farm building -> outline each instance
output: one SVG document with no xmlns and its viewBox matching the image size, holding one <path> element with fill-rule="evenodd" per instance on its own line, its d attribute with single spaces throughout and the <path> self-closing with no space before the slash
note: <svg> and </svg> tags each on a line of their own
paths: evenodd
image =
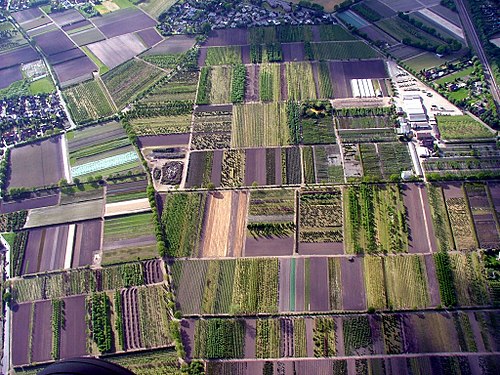
<svg viewBox="0 0 500 375">
<path fill-rule="evenodd" d="M 403 99 L 404 105 L 408 118 L 409 122 L 427 122 L 427 117 L 426 112 L 421 99 L 417 94 L 413 96 L 405 96 Z"/>
</svg>

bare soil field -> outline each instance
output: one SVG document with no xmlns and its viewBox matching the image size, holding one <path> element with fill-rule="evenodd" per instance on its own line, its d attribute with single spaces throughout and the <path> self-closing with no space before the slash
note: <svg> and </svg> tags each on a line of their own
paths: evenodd
<svg viewBox="0 0 500 375">
<path fill-rule="evenodd" d="M 150 29 L 141 30 L 136 33 L 145 44 L 148 48 L 152 47 L 157 44 L 163 40 L 163 37 L 157 32 L 155 28 L 148 28 Z"/>
<path fill-rule="evenodd" d="M 295 295 L 294 308 L 290 307 L 290 310 L 297 311 L 305 311 L 306 308 L 305 303 L 305 258 L 297 258 L 295 262 L 295 286 L 292 285 Z M 291 279 L 290 283 L 293 283 L 293 280 Z M 291 297 L 293 299 L 293 293 Z M 291 271 L 293 272 L 293 267 Z"/>
<path fill-rule="evenodd" d="M 81 21 L 85 20 L 81 13 L 74 9 L 70 9 L 62 12 L 55 12 L 50 14 L 50 17 L 57 25 L 62 26 L 75 23 Z"/>
<path fill-rule="evenodd" d="M 13 13 L 12 16 L 18 23 L 23 23 L 30 20 L 37 18 L 43 15 L 42 11 L 38 8 L 34 7 L 36 8 L 32 8 Z"/>
<path fill-rule="evenodd" d="M 187 177 L 185 185 L 187 188 L 192 187 L 198 186 L 202 186 L 203 182 L 203 177 L 205 169 L 205 165 L 204 164 L 206 156 L 206 152 L 191 152 L 189 158 L 188 170 Z"/>
<path fill-rule="evenodd" d="M 119 65 L 146 50 L 146 48 L 138 36 L 132 33 L 121 35 L 95 43 L 88 45 L 89 50 L 102 62 L 111 69 Z"/>
<path fill-rule="evenodd" d="M 377 27 L 373 25 L 368 25 L 370 26 L 366 26 L 359 29 L 360 32 L 367 34 L 368 38 L 372 40 L 373 41 L 381 41 L 386 43 L 390 46 L 393 46 L 399 43 L 397 40 Z"/>
<path fill-rule="evenodd" d="M 466 185 L 466 192 L 470 207 L 474 224 L 480 247 L 483 248 L 494 248 L 500 245 L 500 239 L 496 223 L 494 209 L 491 207 L 487 192 L 484 188 L 474 189 L 474 187 Z"/>
<path fill-rule="evenodd" d="M 291 265 L 291 258 L 287 257 L 288 258 L 279 258 L 279 285 L 278 290 L 279 294 L 278 299 L 278 310 L 280 313 L 290 311 L 290 291 L 291 279 L 290 275 Z"/>
<path fill-rule="evenodd" d="M 283 237 L 261 238 L 255 238 L 247 234 L 245 244 L 244 257 L 265 256 L 285 256 L 293 254 L 294 242 L 294 237 Z"/>
<path fill-rule="evenodd" d="M 201 257 L 212 257 L 241 256 L 243 248 L 244 235 L 246 230 L 245 223 L 247 211 L 248 192 L 227 192 L 216 192 L 209 195 L 206 207 L 201 241 L 200 254 Z"/>
<path fill-rule="evenodd" d="M 408 59 L 422 53 L 422 51 L 414 47 L 408 46 L 401 44 L 394 46 L 387 50 L 394 56 L 402 60 Z"/>
<path fill-rule="evenodd" d="M 85 55 L 81 50 L 77 48 L 73 48 L 73 49 L 68 50 L 55 54 L 52 55 L 48 57 L 48 60 L 51 65 L 55 65 L 58 64 L 75 59 L 85 57 Z"/>
<path fill-rule="evenodd" d="M 101 241 L 103 220 L 91 220 L 76 224 L 76 230 L 73 254 L 72 263 L 72 268 L 80 267 L 93 264 L 93 254 L 101 249 Z"/>
<path fill-rule="evenodd" d="M 246 73 L 245 102 L 251 102 L 258 101 L 260 97 L 259 94 L 259 78 L 260 66 L 255 64 L 246 66 L 247 73 Z"/>
<path fill-rule="evenodd" d="M 138 137 L 138 144 L 139 148 L 150 147 L 167 146 L 186 145 L 189 143 L 190 133 L 181 133 L 179 134 L 175 134 L 152 136 L 148 136 Z"/>
<path fill-rule="evenodd" d="M 298 246 L 298 253 L 301 255 L 339 255 L 344 253 L 344 244 L 337 242 L 312 243 L 300 242 Z"/>
<path fill-rule="evenodd" d="M 250 52 L 250 45 L 243 45 L 244 46 L 241 46 L 242 64 L 249 64 L 251 63 Z"/>
<path fill-rule="evenodd" d="M 50 139 L 13 149 L 11 155 L 11 168 L 12 172 L 8 183 L 7 188 L 18 187 L 25 187 L 29 188 L 36 187 L 45 186 L 58 183 L 58 181 L 64 177 L 64 170 L 63 157 L 61 145 L 62 140 L 60 136 Z M 31 173 L 25 173 L 25 171 L 31 171 Z"/>
<path fill-rule="evenodd" d="M 213 155 L 213 159 L 211 175 L 210 181 L 214 184 L 215 187 L 219 187 L 221 184 L 222 163 L 223 157 L 223 151 L 221 150 L 215 150 Z"/>
<path fill-rule="evenodd" d="M 8 68 L 2 69 L 0 71 L 0 90 L 9 86 L 13 83 L 22 79 L 23 78 L 22 74 L 20 70 L 20 65 L 16 65 Z"/>
<path fill-rule="evenodd" d="M 82 20 L 68 24 L 62 26 L 63 31 L 69 32 L 70 31 L 85 27 L 86 26 L 92 24 L 86 19 L 82 19 Z"/>
<path fill-rule="evenodd" d="M 44 54 L 48 56 L 63 52 L 69 50 L 73 49 L 75 46 L 73 42 L 60 30 L 51 31 L 34 37 L 36 44 L 40 47 Z"/>
<path fill-rule="evenodd" d="M 35 197 L 17 201 L 0 201 L 0 213 L 8 213 L 16 211 L 32 209 L 51 206 L 57 205 L 59 201 L 59 193 L 55 194 L 52 194 Z"/>
<path fill-rule="evenodd" d="M 249 186 L 256 182 L 259 185 L 266 185 L 266 148 L 259 148 L 257 149 L 249 149 L 245 150 L 246 165 L 245 172 L 244 184 Z"/>
<path fill-rule="evenodd" d="M 147 55 L 154 54 L 174 54 L 183 53 L 187 51 L 192 48 L 195 43 L 195 38 L 191 36 L 185 35 L 173 35 L 146 52 Z"/>
<path fill-rule="evenodd" d="M 283 60 L 284 62 L 305 61 L 306 59 L 305 58 L 304 43 L 300 42 L 296 42 L 298 43 L 283 43 L 282 46 Z"/>
<path fill-rule="evenodd" d="M 488 185 L 491 196 L 492 202 L 494 207 L 498 214 L 499 212 L 500 214 L 500 183 L 489 183 Z"/>
<path fill-rule="evenodd" d="M 194 349 L 194 338 L 195 324 L 196 320 L 192 319 L 183 319 L 181 322 L 181 333 L 182 343 L 183 343 L 187 358 L 191 360 Z"/>
<path fill-rule="evenodd" d="M 458 13 L 451 10 L 441 5 L 436 5 L 429 8 L 428 9 L 439 15 L 457 26 L 461 27 L 460 17 L 459 17 Z"/>
<path fill-rule="evenodd" d="M 363 258 L 353 257 L 351 262 L 346 258 L 341 258 L 341 273 L 342 285 L 347 285 L 350 287 L 342 289 L 343 297 L 343 308 L 346 310 L 366 310 L 366 300 L 363 271 Z"/>
<path fill-rule="evenodd" d="M 407 209 L 408 215 L 408 222 L 410 230 L 409 241 L 409 253 L 424 253 L 437 251 L 437 245 L 434 232 L 432 225 L 432 219 L 429 208 L 424 202 L 428 202 L 427 193 L 424 185 L 417 184 L 405 184 L 403 187 L 403 196 L 404 204 Z"/>
<path fill-rule="evenodd" d="M 255 319 L 247 319 L 244 321 L 245 327 L 244 352 L 244 358 L 256 358 L 256 323 L 257 323 Z"/>
<path fill-rule="evenodd" d="M 13 309 L 12 318 L 12 348 L 16 349 L 11 351 L 12 355 L 11 359 L 13 366 L 28 364 L 29 360 L 28 355 L 31 332 L 30 330 L 31 326 L 31 317 L 32 303 L 17 304 Z"/>
<path fill-rule="evenodd" d="M 379 14 L 383 17 L 385 18 L 394 16 L 397 13 L 382 2 L 378 0 L 368 0 L 364 2 L 367 6 L 373 9 Z"/>
<path fill-rule="evenodd" d="M 64 63 L 53 66 L 57 76 L 57 77 L 63 87 L 86 80 L 92 78 L 92 72 L 98 70 L 96 65 L 89 58 L 85 56 L 80 58 L 64 62 Z"/>
<path fill-rule="evenodd" d="M 240 45 L 244 45 L 248 44 L 248 29 L 221 29 L 219 30 L 212 30 L 204 46 L 219 46 Z"/>
<path fill-rule="evenodd" d="M 68 235 L 69 225 L 60 225 L 51 227 L 33 229 L 29 231 L 29 234 L 23 262 L 22 274 L 50 271 L 62 269 L 64 265 Z"/>
<path fill-rule="evenodd" d="M 115 36 L 137 31 L 155 26 L 157 22 L 143 12 L 133 7 L 130 8 L 122 9 L 108 14 L 104 16 L 92 18 L 92 20 L 95 24 L 107 38 L 111 38 Z"/>
<path fill-rule="evenodd" d="M 429 292 L 429 305 L 433 307 L 441 305 L 441 301 L 439 289 L 439 285 L 436 274 L 435 263 L 432 255 L 425 255 L 424 258 L 426 267 L 428 288 Z"/>
<path fill-rule="evenodd" d="M 161 264 L 161 260 L 155 259 L 157 260 L 151 260 L 144 262 L 144 270 L 145 284 L 149 285 L 158 283 L 164 280 Z"/>
<path fill-rule="evenodd" d="M 64 311 L 65 323 L 61 329 L 60 346 L 60 355 L 61 359 L 75 357 L 83 356 L 87 354 L 86 346 L 87 342 L 86 306 L 85 301 L 86 296 L 77 296 L 75 297 L 69 297 L 64 299 Z"/>
<path fill-rule="evenodd" d="M 329 300 L 329 287 L 328 264 L 328 258 L 312 257 L 310 260 L 310 283 L 309 281 L 310 289 L 310 304 L 309 311 L 330 311 Z"/>
<path fill-rule="evenodd" d="M 22 47 L 10 52 L 5 53 L 1 55 L 0 65 L 0 69 L 3 69 L 24 63 L 32 62 L 41 58 L 36 51 L 30 46 L 25 46 L 27 47 Z"/>
<path fill-rule="evenodd" d="M 43 301 L 35 303 L 34 310 L 32 345 L 32 362 L 40 362 L 52 360 L 51 352 L 52 346 L 52 329 L 51 325 L 52 307 L 51 301 Z"/>
</svg>

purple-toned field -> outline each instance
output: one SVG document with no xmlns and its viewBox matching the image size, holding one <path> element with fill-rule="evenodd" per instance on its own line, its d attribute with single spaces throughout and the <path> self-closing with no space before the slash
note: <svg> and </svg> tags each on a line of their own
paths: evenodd
<svg viewBox="0 0 500 375">
<path fill-rule="evenodd" d="M 102 227 L 103 223 L 102 220 L 90 220 L 76 224 L 76 228 L 72 262 L 72 268 L 80 267 L 93 264 L 93 257 L 94 253 L 100 250 L 101 244 Z"/>
<path fill-rule="evenodd" d="M 80 58 L 68 61 L 54 66 L 55 71 L 58 79 L 63 86 L 93 78 L 92 77 L 92 72 L 97 70 L 97 66 L 86 56 Z"/>
<path fill-rule="evenodd" d="M 146 48 L 141 41 L 139 37 L 132 33 L 129 33 L 88 45 L 87 48 L 102 62 L 111 69 L 134 57 L 144 51 Z"/>
<path fill-rule="evenodd" d="M 22 274 L 29 274 L 33 273 L 57 270 L 63 268 L 65 257 L 68 238 L 69 225 L 60 225 L 51 227 L 33 229 L 29 231 L 29 234 L 23 261 Z"/>
<path fill-rule="evenodd" d="M 2 69 L 0 71 L 0 89 L 2 89 L 7 87 L 11 84 L 22 79 L 23 78 L 22 74 L 20 70 L 20 66 L 16 65 L 8 68 Z"/>
<path fill-rule="evenodd" d="M 86 296 L 78 296 L 74 297 L 69 297 L 64 299 L 64 311 L 65 323 L 61 329 L 60 344 L 60 355 L 61 359 L 82 356 L 87 354 L 86 346 L 87 340 L 86 307 L 85 300 Z"/>
<path fill-rule="evenodd" d="M 63 158 L 61 144 L 61 136 L 53 138 L 32 144 L 15 148 L 11 151 L 11 168 L 12 172 L 7 186 L 8 188 L 17 187 L 37 187 L 55 184 L 64 177 L 64 173 Z M 31 173 L 26 173 L 26 171 L 31 171 Z"/>
<path fill-rule="evenodd" d="M 50 14 L 50 18 L 58 25 L 61 26 L 74 24 L 78 22 L 81 22 L 85 20 L 85 18 L 81 13 L 74 9 L 70 9 L 62 12 L 55 12 Z"/>
<path fill-rule="evenodd" d="M 71 38 L 75 44 L 79 46 L 83 46 L 89 44 L 98 42 L 106 39 L 104 35 L 96 28 L 93 28 L 78 32 L 71 35 Z"/>
<path fill-rule="evenodd" d="M 137 34 L 147 46 L 149 48 L 153 46 L 162 41 L 162 36 L 157 32 L 155 28 L 150 28 L 148 29 L 142 30 L 137 32 Z"/>
<path fill-rule="evenodd" d="M 29 9 L 13 13 L 12 16 L 18 23 L 22 23 L 39 17 L 43 15 L 42 11 L 38 8 L 34 7 Z"/>
<path fill-rule="evenodd" d="M 21 64 L 22 63 L 26 63 L 34 61 L 40 59 L 40 57 L 36 51 L 30 46 L 26 46 L 7 53 L 1 55 L 0 64 L 0 69 L 2 69 Z"/>
<path fill-rule="evenodd" d="M 38 46 L 42 49 L 43 53 L 48 56 L 63 52 L 75 48 L 74 44 L 60 29 L 52 31 L 39 35 L 38 35 L 33 38 Z"/>
<path fill-rule="evenodd" d="M 370 25 L 359 29 L 360 32 L 367 34 L 368 38 L 372 40 L 373 41 L 381 41 L 386 43 L 390 46 L 395 46 L 393 45 L 399 44 L 399 42 L 391 36 L 383 31 L 377 27 L 373 25 Z"/>
<path fill-rule="evenodd" d="M 335 62 L 331 61 L 330 64 L 331 79 L 334 91 L 335 98 L 347 98 L 352 97 L 352 91 L 350 83 L 350 79 L 380 79 L 387 78 L 388 75 L 385 64 L 383 60 L 365 60 L 363 61 Z"/>
<path fill-rule="evenodd" d="M 12 343 L 11 341 L 12 348 L 16 348 L 10 352 L 12 352 L 11 361 L 14 366 L 28 364 L 29 360 L 28 356 L 29 344 L 31 333 L 29 329 L 30 327 L 32 303 L 27 303 L 25 304 L 17 304 L 12 310 Z"/>
<path fill-rule="evenodd" d="M 50 300 L 35 303 L 34 310 L 33 330 L 32 341 L 32 356 L 31 358 L 32 362 L 40 362 L 52 360 L 51 351 L 52 353 L 52 329 L 51 325 L 52 305 Z"/>
<path fill-rule="evenodd" d="M 260 97 L 259 94 L 259 89 L 260 81 L 259 83 L 260 70 L 260 66 L 256 64 L 246 66 L 247 73 L 246 74 L 245 97 L 245 101 L 258 101 Z"/>
<path fill-rule="evenodd" d="M 405 206 L 408 212 L 408 222 L 410 230 L 409 237 L 409 253 L 425 253 L 437 251 L 437 245 L 432 223 L 432 219 L 428 205 L 422 202 L 428 202 L 427 193 L 425 186 L 418 184 L 407 184 L 403 186 L 403 197 Z"/>
<path fill-rule="evenodd" d="M 304 43 L 300 42 L 298 43 L 286 43 L 282 44 L 283 61 L 287 62 L 300 61 L 306 61 L 304 47 Z"/>
<path fill-rule="evenodd" d="M 298 245 L 298 253 L 301 255 L 334 255 L 334 254 L 338 255 L 344 253 L 344 247 L 343 243 L 339 242 L 310 243 L 300 242 Z"/>
<path fill-rule="evenodd" d="M 343 308 L 346 310 L 362 310 L 366 309 L 366 299 L 363 272 L 363 258 L 354 257 L 351 261 L 346 258 L 341 258 L 341 277 L 342 285 L 348 286 L 347 288 L 343 288 L 342 295 L 343 293 Z"/>
<path fill-rule="evenodd" d="M 214 30 L 210 33 L 208 38 L 204 45 L 205 46 L 215 46 L 238 45 L 244 45 L 248 44 L 248 29 L 221 29 L 219 30 Z"/>
<path fill-rule="evenodd" d="M 264 237 L 260 238 L 255 238 L 251 236 L 247 235 L 245 242 L 244 255 L 245 257 L 266 256 L 283 256 L 292 255 L 294 246 L 294 237 L 274 237 L 268 238 Z"/>
<path fill-rule="evenodd" d="M 92 18 L 93 23 L 101 30 L 106 37 L 110 38 L 116 36 L 133 32 L 148 28 L 154 27 L 156 25 L 156 21 L 151 18 L 143 12 L 133 7 L 113 12 L 101 17 Z"/>
<path fill-rule="evenodd" d="M 84 27 L 91 24 L 89 20 L 84 19 L 73 23 L 62 26 L 62 29 L 67 32 L 70 31 L 80 28 Z"/>
<path fill-rule="evenodd" d="M 185 35 L 174 35 L 169 37 L 160 43 L 150 50 L 145 53 L 148 54 L 174 54 L 183 53 L 187 51 L 194 46 L 195 42 L 195 38 L 191 36 Z"/>
<path fill-rule="evenodd" d="M 181 133 L 179 134 L 174 134 L 154 136 L 146 136 L 138 137 L 138 144 L 139 148 L 150 147 L 166 146 L 185 145 L 189 143 L 190 133 Z"/>
<path fill-rule="evenodd" d="M 489 199 L 486 190 L 482 189 L 474 189 L 466 185 L 467 196 L 471 210 L 473 220 L 480 247 L 483 248 L 497 248 L 500 244 L 500 239 L 496 224 L 495 213 L 490 205 Z"/>
<path fill-rule="evenodd" d="M 313 257 L 309 259 L 310 265 L 309 275 L 310 277 L 309 283 L 305 284 L 311 286 L 310 295 L 310 305 L 308 310 L 313 311 L 326 311 L 330 310 L 329 303 L 329 286 L 328 263 L 328 258 Z"/>
<path fill-rule="evenodd" d="M 54 65 L 58 64 L 75 59 L 84 57 L 86 56 L 81 50 L 77 48 L 73 48 L 73 49 L 61 52 L 61 53 L 54 54 L 48 57 L 48 60 L 50 64 Z"/>
<path fill-rule="evenodd" d="M 387 50 L 392 54 L 392 55 L 402 60 L 410 58 L 422 53 L 422 51 L 414 47 L 408 46 L 401 44 L 399 44 Z"/>
<path fill-rule="evenodd" d="M 8 213 L 17 211 L 57 205 L 59 201 L 59 194 L 58 193 L 54 194 L 44 195 L 43 196 L 26 199 L 18 201 L 0 201 L 0 213 Z"/>
</svg>

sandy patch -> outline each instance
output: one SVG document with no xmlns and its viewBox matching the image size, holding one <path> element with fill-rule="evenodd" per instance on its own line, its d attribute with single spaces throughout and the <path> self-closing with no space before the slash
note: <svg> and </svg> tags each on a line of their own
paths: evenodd
<svg viewBox="0 0 500 375">
<path fill-rule="evenodd" d="M 203 257 L 225 257 L 229 249 L 228 237 L 229 235 L 231 220 L 231 209 L 233 197 L 232 192 L 216 192 L 218 193 L 211 194 L 208 199 L 205 228 L 203 237 L 202 254 Z"/>
</svg>

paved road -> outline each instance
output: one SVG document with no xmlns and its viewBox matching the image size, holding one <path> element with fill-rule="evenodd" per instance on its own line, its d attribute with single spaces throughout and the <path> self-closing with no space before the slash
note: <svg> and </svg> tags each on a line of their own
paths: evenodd
<svg viewBox="0 0 500 375">
<path fill-rule="evenodd" d="M 474 27 L 473 23 L 466 7 L 463 0 L 456 0 L 457 9 L 461 19 L 465 34 L 468 36 L 470 42 L 477 54 L 480 60 L 484 67 L 485 73 L 485 77 L 489 84 L 493 98 L 496 103 L 498 108 L 500 108 L 500 91 L 498 86 L 496 82 L 490 65 L 488 61 L 479 37 Z"/>
</svg>

